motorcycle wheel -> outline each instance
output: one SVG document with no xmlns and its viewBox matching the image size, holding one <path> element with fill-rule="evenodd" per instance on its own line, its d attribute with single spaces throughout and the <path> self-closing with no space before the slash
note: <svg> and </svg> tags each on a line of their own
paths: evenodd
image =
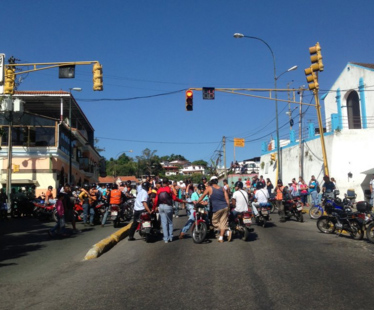
<svg viewBox="0 0 374 310">
<path fill-rule="evenodd" d="M 119 227 L 120 221 L 117 217 L 113 222 L 113 227 L 115 228 Z"/>
<path fill-rule="evenodd" d="M 207 234 L 207 227 L 205 223 L 204 222 L 200 222 L 196 227 L 195 225 L 192 234 L 192 236 L 194 243 L 198 243 L 198 244 L 202 243 L 205 239 Z"/>
<path fill-rule="evenodd" d="M 276 208 L 276 203 L 275 202 L 271 202 L 271 206 L 270 213 L 274 213 L 274 212 Z"/>
<path fill-rule="evenodd" d="M 20 217 L 20 215 L 18 209 L 12 209 L 11 212 L 11 216 L 12 218 L 16 218 Z"/>
<path fill-rule="evenodd" d="M 149 243 L 151 240 L 151 236 L 149 233 L 145 234 L 144 240 L 145 238 L 146 243 Z"/>
<path fill-rule="evenodd" d="M 351 232 L 351 235 L 354 240 L 362 240 L 364 235 L 364 232 L 360 225 L 358 221 L 354 220 L 351 224 L 356 231 L 355 232 Z"/>
<path fill-rule="evenodd" d="M 300 212 L 299 215 L 298 219 L 300 222 L 304 222 L 304 220 L 302 212 Z"/>
<path fill-rule="evenodd" d="M 125 217 L 126 221 L 130 221 L 132 217 L 131 210 L 128 208 L 125 209 L 123 215 L 124 213 L 124 219 Z"/>
<path fill-rule="evenodd" d="M 321 207 L 317 206 L 312 206 L 314 207 L 311 207 L 309 211 L 309 215 L 311 219 L 316 219 L 320 218 L 323 214 L 323 209 Z"/>
<path fill-rule="evenodd" d="M 249 233 L 250 233 L 248 229 L 245 227 L 240 227 L 243 229 L 242 234 L 242 239 L 243 241 L 247 241 L 249 237 Z"/>
<path fill-rule="evenodd" d="M 374 222 L 373 222 L 369 224 L 366 230 L 366 232 L 367 238 L 369 242 L 374 243 Z"/>
<path fill-rule="evenodd" d="M 318 219 L 317 224 L 317 228 L 323 233 L 330 234 L 334 233 L 335 229 L 335 224 L 330 218 L 326 217 L 322 217 Z"/>
<path fill-rule="evenodd" d="M 267 223 L 266 219 L 263 219 L 262 227 L 263 225 L 264 229 L 266 227 L 266 223 Z"/>
</svg>

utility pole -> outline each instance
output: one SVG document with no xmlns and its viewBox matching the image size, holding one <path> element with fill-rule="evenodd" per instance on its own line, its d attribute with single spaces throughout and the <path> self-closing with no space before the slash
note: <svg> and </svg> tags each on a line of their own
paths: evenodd
<svg viewBox="0 0 374 310">
<path fill-rule="evenodd" d="M 303 178 L 303 153 L 302 134 L 302 101 L 303 97 L 304 87 L 301 87 L 299 92 L 300 96 L 299 115 L 299 176 L 302 176 Z"/>
<path fill-rule="evenodd" d="M 224 135 L 222 141 L 223 146 L 224 162 L 224 171 L 225 179 L 227 179 L 227 173 L 226 158 L 226 139 Z"/>
</svg>

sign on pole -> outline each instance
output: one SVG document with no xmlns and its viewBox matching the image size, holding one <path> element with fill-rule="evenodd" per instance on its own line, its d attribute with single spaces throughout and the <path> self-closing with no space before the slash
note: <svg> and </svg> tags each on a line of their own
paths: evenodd
<svg viewBox="0 0 374 310">
<path fill-rule="evenodd" d="M 237 147 L 244 147 L 245 145 L 245 139 L 241 138 L 234 138 L 234 146 Z"/>
</svg>

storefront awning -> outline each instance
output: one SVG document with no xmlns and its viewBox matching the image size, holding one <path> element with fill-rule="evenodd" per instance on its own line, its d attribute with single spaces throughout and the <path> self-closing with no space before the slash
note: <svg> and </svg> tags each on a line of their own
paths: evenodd
<svg viewBox="0 0 374 310">
<path fill-rule="evenodd" d="M 15 179 L 17 180 L 13 180 L 12 179 L 11 184 L 16 185 L 22 185 L 20 184 L 29 185 L 33 185 L 38 186 L 39 184 L 37 180 L 23 179 Z M 7 183 L 7 180 L 3 180 L 5 179 L 1 180 L 2 185 Z"/>
<path fill-rule="evenodd" d="M 360 173 L 362 174 L 368 174 L 366 175 L 374 174 L 374 168 L 372 168 L 363 172 Z"/>
</svg>

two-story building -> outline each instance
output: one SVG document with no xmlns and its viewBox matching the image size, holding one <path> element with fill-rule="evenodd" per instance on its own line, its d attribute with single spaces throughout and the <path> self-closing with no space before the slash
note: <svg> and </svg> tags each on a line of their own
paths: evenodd
<svg viewBox="0 0 374 310">
<path fill-rule="evenodd" d="M 1 174 L 0 178 L 2 187 L 6 187 L 9 168 L 8 163 L 11 159 L 11 180 L 12 188 L 35 186 L 35 191 L 37 196 L 46 191 L 50 184 L 55 189 L 69 181 L 69 174 L 71 170 L 71 184 L 78 184 L 98 182 L 100 167 L 104 174 L 105 168 L 105 162 L 94 147 L 94 129 L 74 98 L 71 93 L 64 91 L 16 91 L 12 97 L 5 95 L 1 103 L 0 126 L 3 133 L 2 137 L 0 155 Z M 11 146 L 9 142 L 9 129 L 11 129 Z M 15 107 L 15 102 L 23 107 Z M 71 120 L 68 119 L 71 113 Z"/>
</svg>

